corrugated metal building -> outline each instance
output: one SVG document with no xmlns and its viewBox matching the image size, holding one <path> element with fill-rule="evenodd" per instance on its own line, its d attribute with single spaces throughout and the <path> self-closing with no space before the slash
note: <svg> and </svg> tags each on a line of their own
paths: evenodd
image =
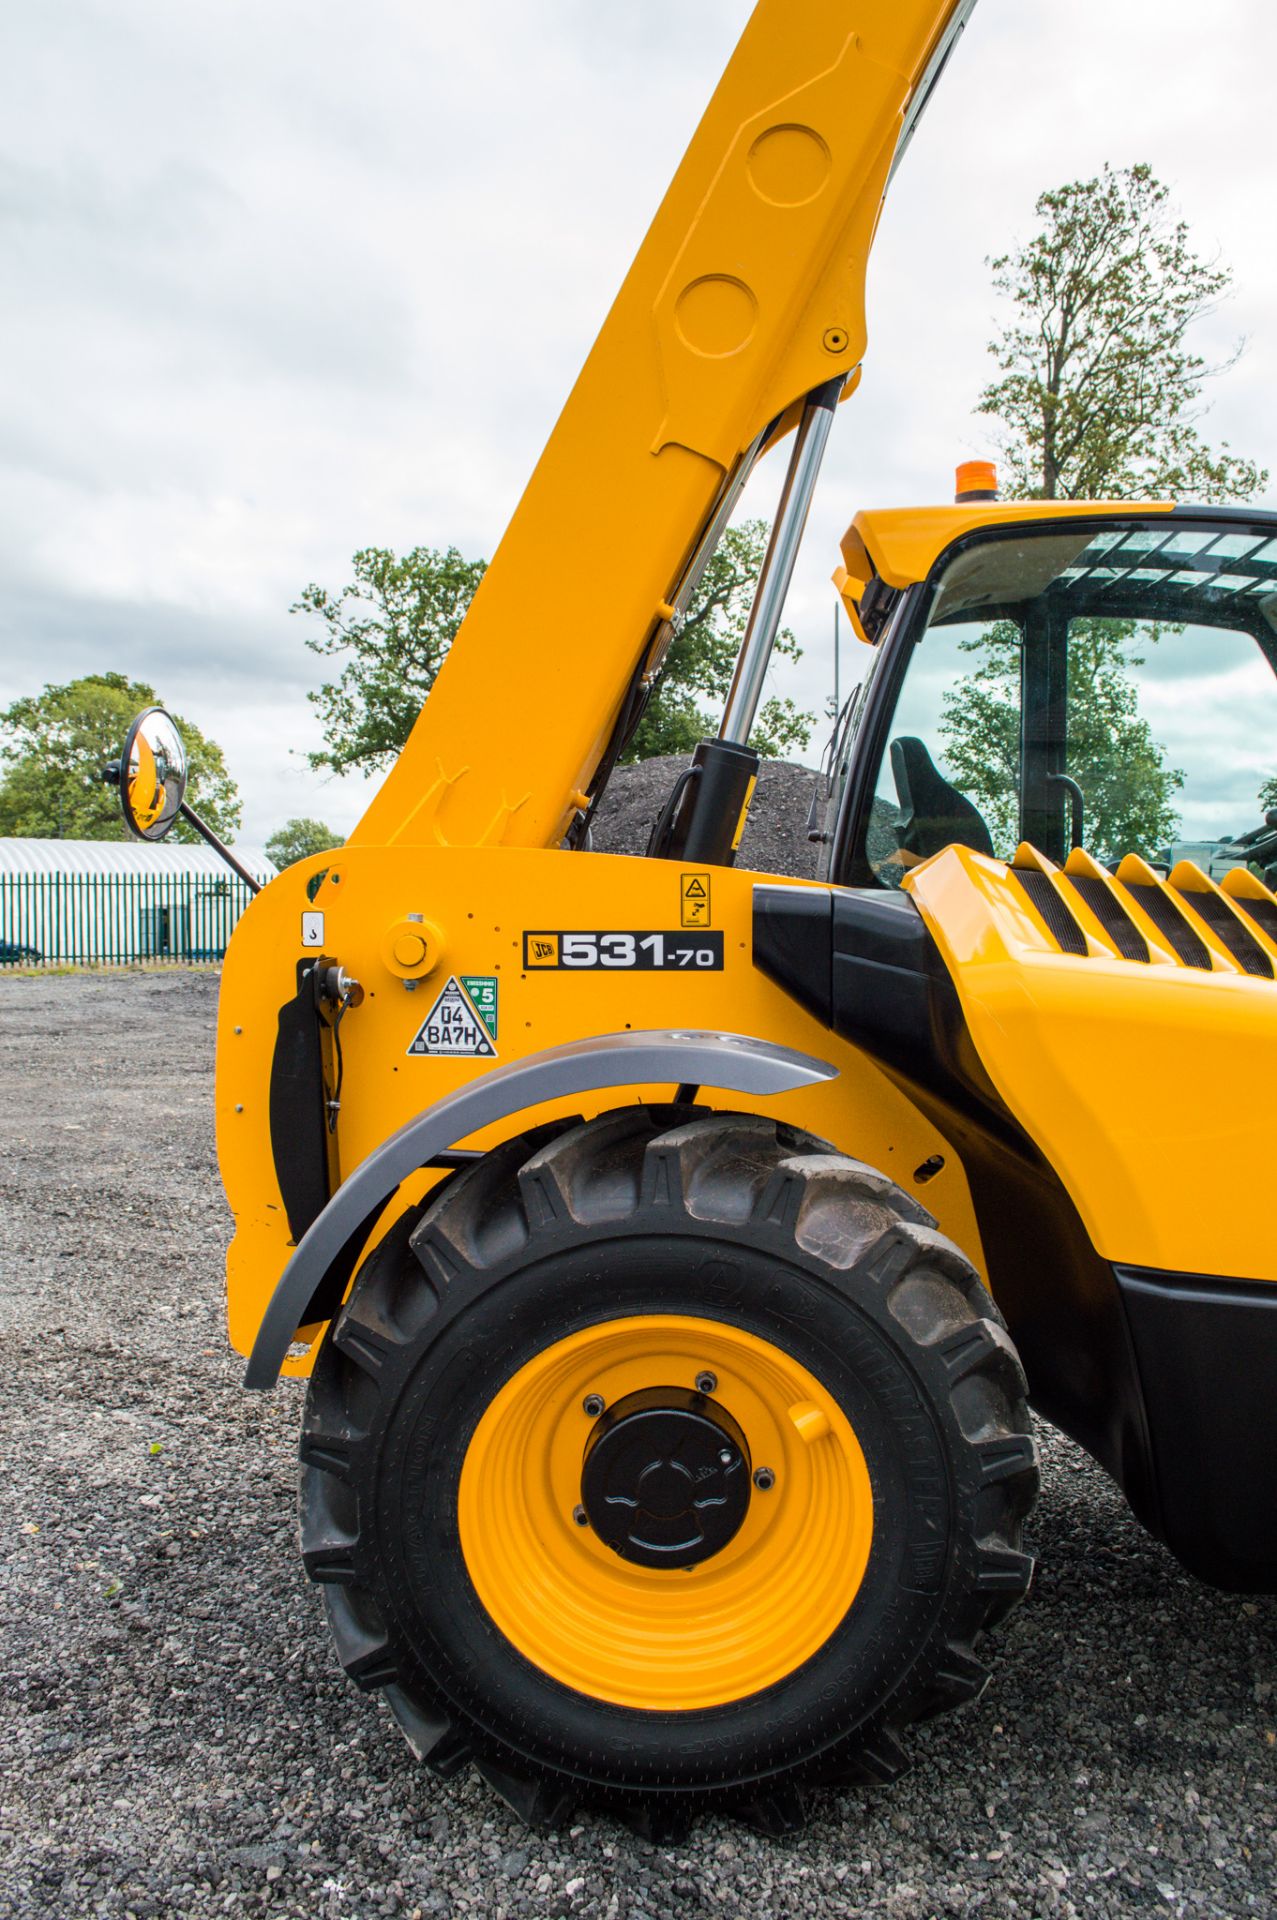
<svg viewBox="0 0 1277 1920">
<path fill-rule="evenodd" d="M 200 961 L 220 959 L 235 924 L 251 897 L 247 886 L 206 846 L 0 837 L 0 965 L 71 964 L 125 964 L 139 960 Z M 235 847 L 236 856 L 264 885 L 277 870 L 261 848 Z"/>
</svg>

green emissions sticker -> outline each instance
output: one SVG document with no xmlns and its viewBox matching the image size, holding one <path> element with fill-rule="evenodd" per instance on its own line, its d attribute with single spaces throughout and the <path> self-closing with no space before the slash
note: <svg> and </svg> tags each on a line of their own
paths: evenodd
<svg viewBox="0 0 1277 1920">
<path fill-rule="evenodd" d="M 495 976 L 461 976 L 461 983 L 494 1042 L 498 1036 L 498 982 Z"/>
</svg>

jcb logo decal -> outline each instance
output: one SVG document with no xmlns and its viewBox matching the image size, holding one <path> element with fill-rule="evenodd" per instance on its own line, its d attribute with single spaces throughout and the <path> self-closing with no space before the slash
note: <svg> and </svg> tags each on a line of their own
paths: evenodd
<svg viewBox="0 0 1277 1920">
<path fill-rule="evenodd" d="M 556 932 L 525 935 L 525 962 L 528 967 L 546 967 L 557 968 L 559 964 L 559 937 Z"/>
<path fill-rule="evenodd" d="M 706 872 L 684 872 L 680 878 L 681 924 L 685 927 L 703 927 L 711 924 L 710 874 Z"/>
</svg>

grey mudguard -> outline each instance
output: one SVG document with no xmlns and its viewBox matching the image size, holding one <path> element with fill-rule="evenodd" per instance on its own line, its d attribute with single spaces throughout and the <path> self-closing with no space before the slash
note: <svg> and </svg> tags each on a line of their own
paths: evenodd
<svg viewBox="0 0 1277 1920">
<path fill-rule="evenodd" d="M 298 1327 L 335 1312 L 336 1301 L 320 1313 L 313 1308 L 339 1278 L 343 1289 L 357 1254 L 385 1204 L 405 1178 L 470 1135 L 543 1103 L 607 1089 L 668 1082 L 761 1096 L 775 1095 L 833 1078 L 838 1070 L 815 1057 L 747 1036 L 713 1032 L 658 1030 L 612 1033 L 546 1050 L 490 1071 L 405 1124 L 359 1165 L 304 1234 L 282 1275 L 264 1314 L 245 1374 L 246 1388 L 273 1388 Z"/>
</svg>

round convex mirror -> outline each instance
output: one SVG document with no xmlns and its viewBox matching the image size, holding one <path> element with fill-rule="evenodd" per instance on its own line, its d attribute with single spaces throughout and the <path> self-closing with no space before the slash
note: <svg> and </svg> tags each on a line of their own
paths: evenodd
<svg viewBox="0 0 1277 1920">
<path fill-rule="evenodd" d="M 119 795 L 125 819 L 132 833 L 151 841 L 163 839 L 177 819 L 183 800 L 188 776 L 185 747 L 173 719 L 163 708 L 156 707 L 143 711 L 131 724 L 119 765 Z"/>
</svg>

